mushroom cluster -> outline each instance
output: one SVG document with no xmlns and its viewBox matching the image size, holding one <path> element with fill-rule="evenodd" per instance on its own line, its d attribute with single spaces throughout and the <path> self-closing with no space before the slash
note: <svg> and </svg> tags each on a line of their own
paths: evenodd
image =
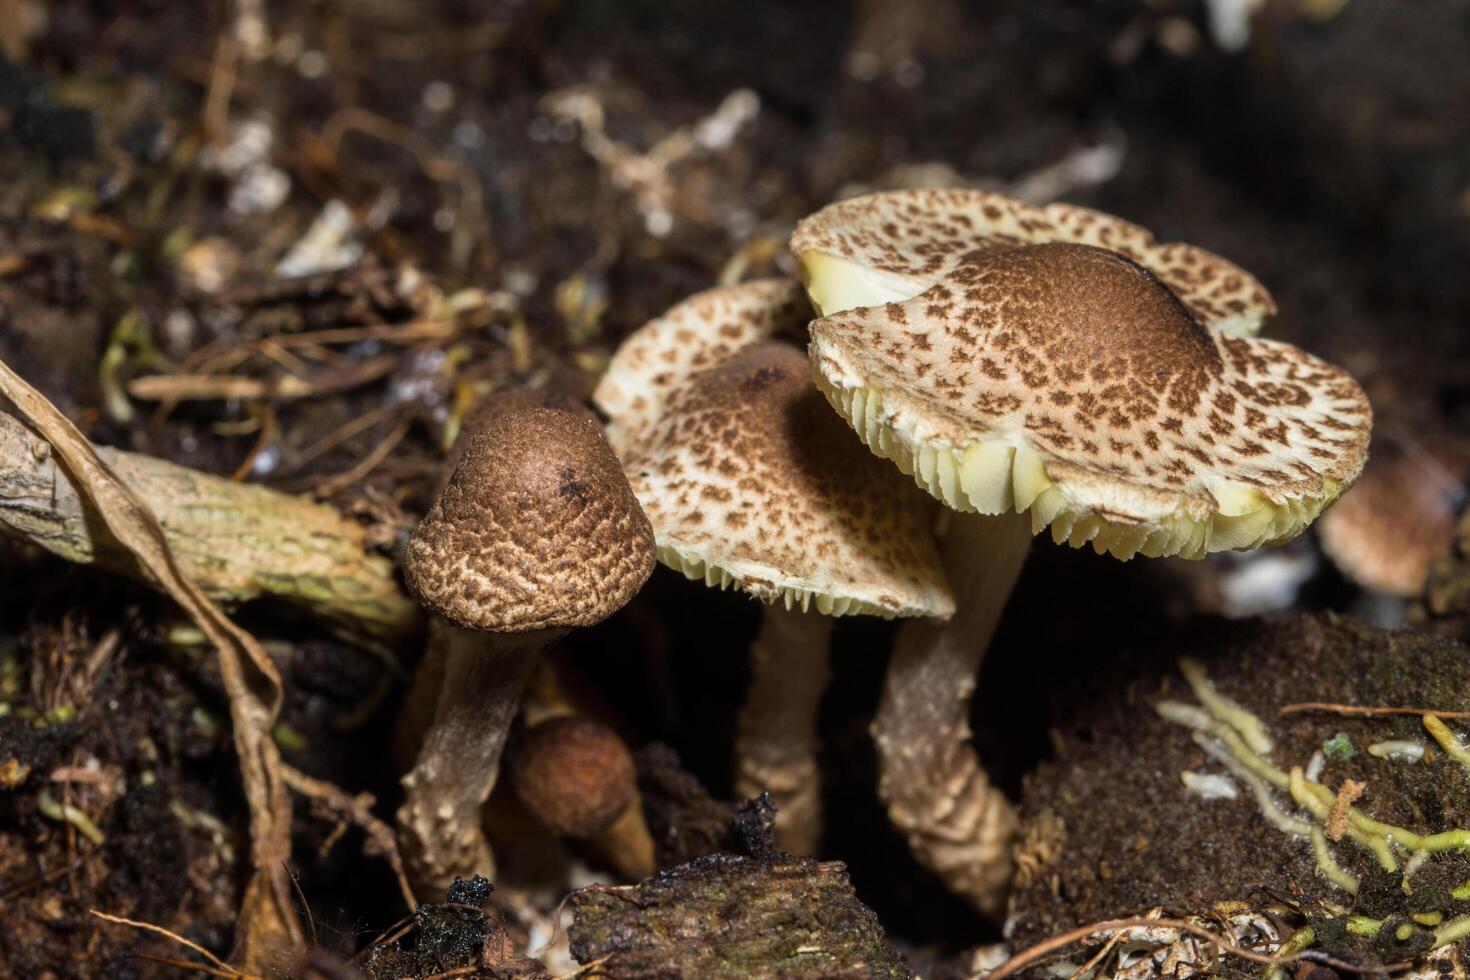
<svg viewBox="0 0 1470 980">
<path fill-rule="evenodd" d="M 800 222 L 791 241 L 803 281 L 760 280 L 697 294 L 632 334 L 614 356 L 592 399 L 608 420 L 607 432 L 566 410 L 508 405 L 473 420 L 441 497 L 408 546 L 408 584 L 431 611 L 443 669 L 434 717 L 410 775 L 400 819 L 420 882 L 436 885 L 491 864 L 478 821 L 535 650 L 565 629 L 600 621 L 632 597 L 656 560 L 685 575 L 765 602 L 735 744 L 737 792 L 769 792 L 778 805 L 777 838 L 790 851 L 816 852 L 822 831 L 816 719 L 829 675 L 830 618 L 853 614 L 902 619 L 874 726 L 882 797 L 917 858 L 983 914 L 1000 913 L 1012 874 L 1015 810 L 990 782 L 969 738 L 970 707 L 981 660 L 1036 534 L 1125 561 L 1137 555 L 1194 558 L 1279 544 L 1297 536 L 1358 477 L 1366 458 L 1372 414 L 1361 388 L 1343 371 L 1287 344 L 1255 336 L 1276 309 L 1264 288 L 1242 269 L 1194 246 L 1158 243 L 1145 229 L 1083 207 L 1030 205 L 974 191 L 899 191 L 837 203 Z M 563 783 L 517 771 L 522 802 L 564 833 L 593 838 L 636 823 L 624 750 L 611 732 L 565 721 L 536 731 L 525 756 L 558 760 L 589 798 L 560 800 Z"/>
</svg>

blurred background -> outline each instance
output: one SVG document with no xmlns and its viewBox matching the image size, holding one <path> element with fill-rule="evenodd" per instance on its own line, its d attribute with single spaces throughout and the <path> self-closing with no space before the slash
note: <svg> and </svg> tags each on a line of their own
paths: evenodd
<svg viewBox="0 0 1470 980">
<path fill-rule="evenodd" d="M 585 397 L 621 337 L 688 294 L 718 283 L 795 270 L 783 244 L 795 221 L 833 199 L 885 187 L 964 186 L 1089 205 L 1224 255 L 1257 275 L 1281 307 L 1268 332 L 1349 369 L 1376 408 L 1374 457 L 1353 523 L 1252 559 L 1120 563 L 1060 548 L 1037 547 L 990 656 L 978 708 L 980 746 L 1009 790 L 1048 749 L 1049 725 L 1078 701 L 1066 679 L 1136 651 L 1190 614 L 1334 608 L 1386 625 L 1464 610 L 1459 592 L 1424 593 L 1428 569 L 1451 554 L 1470 450 L 1470 3 L 1465 0 L 991 0 L 827 0 L 678 3 L 637 0 L 103 2 L 0 0 L 0 356 L 50 396 L 94 440 L 328 500 L 370 522 L 391 554 L 431 498 L 443 449 L 475 396 L 524 381 Z M 717 796 L 728 791 L 730 730 L 757 609 L 661 570 L 625 617 L 569 640 L 561 654 L 624 712 L 639 742 L 666 741 Z M 880 625 L 840 624 L 834 690 L 825 711 L 830 855 L 849 862 L 859 894 L 904 941 L 957 948 L 994 935 L 916 867 L 875 801 L 867 731 L 890 635 Z M 392 800 L 385 736 L 402 687 L 372 659 L 264 618 L 256 628 L 283 645 L 296 764 Z M 302 893 L 345 948 L 394 920 L 391 880 L 357 853 L 338 851 L 302 868 Z M 0 568 L 8 636 L 53 627 L 77 608 L 89 580 L 28 558 Z M 454 308 L 457 330 L 398 345 L 369 339 L 301 347 L 259 341 L 339 325 L 414 324 L 437 302 Z M 133 898 L 152 873 L 201 926 L 226 931 L 234 898 L 211 893 L 210 875 L 134 868 L 107 886 Z M 215 741 L 179 770 L 200 810 L 234 808 L 227 755 Z M 251 392 L 189 397 L 151 380 L 181 373 L 260 380 Z M 75 926 L 71 905 L 30 911 L 8 954 Z M 141 816 L 117 825 L 116 847 L 159 847 Z M 148 600 L 125 590 L 86 602 L 125 610 Z M 308 378 L 309 397 L 279 398 L 282 376 Z"/>
</svg>

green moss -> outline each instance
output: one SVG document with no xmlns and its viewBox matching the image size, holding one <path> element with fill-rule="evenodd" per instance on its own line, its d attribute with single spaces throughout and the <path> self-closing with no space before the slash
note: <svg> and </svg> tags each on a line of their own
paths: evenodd
<svg viewBox="0 0 1470 980">
<path fill-rule="evenodd" d="M 1355 750 L 1350 738 L 1345 732 L 1339 731 L 1321 745 L 1321 749 L 1324 755 L 1331 760 L 1344 761 L 1352 759 L 1355 754 Z"/>
</svg>

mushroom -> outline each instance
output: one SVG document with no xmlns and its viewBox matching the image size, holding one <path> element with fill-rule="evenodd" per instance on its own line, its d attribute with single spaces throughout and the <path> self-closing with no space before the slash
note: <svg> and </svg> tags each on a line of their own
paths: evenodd
<svg viewBox="0 0 1470 980">
<path fill-rule="evenodd" d="M 493 873 L 493 860 L 480 826 L 480 809 L 496 781 L 501 752 L 523 690 L 540 649 L 574 627 L 596 624 L 622 607 L 645 582 L 654 564 L 652 532 L 605 438 L 593 423 L 563 411 L 537 408 L 488 417 L 470 437 L 442 493 L 408 542 L 404 565 L 408 587 L 432 615 L 431 630 L 443 651 L 444 673 L 437 707 L 413 768 L 402 780 L 406 798 L 397 818 L 413 885 L 422 896 L 440 893 L 456 877 Z"/>
<path fill-rule="evenodd" d="M 511 761 L 511 782 L 520 801 L 530 814 L 557 835 L 587 840 L 604 859 L 630 879 L 641 880 L 655 871 L 654 845 L 643 817 L 633 758 L 624 742 L 611 727 L 583 716 L 561 715 L 529 728 Z"/>
<path fill-rule="evenodd" d="M 1318 524 L 1318 534 L 1323 551 L 1344 574 L 1365 588 L 1405 599 L 1423 592 L 1434 562 L 1450 552 L 1458 515 L 1466 503 L 1465 477 L 1470 476 L 1470 453 L 1457 441 L 1430 438 L 1422 443 L 1397 440 L 1375 441 L 1374 453 L 1361 478 Z"/>
<path fill-rule="evenodd" d="M 816 730 L 818 710 L 828 677 L 829 616 L 947 616 L 954 610 L 931 531 L 932 505 L 862 448 L 824 403 L 811 381 L 810 365 L 798 348 L 766 337 L 799 327 L 809 315 L 795 283 L 769 279 L 701 293 L 635 333 L 619 351 L 594 399 L 613 419 L 610 430 L 635 493 L 653 524 L 660 562 L 708 584 L 740 589 L 768 603 L 750 653 L 752 679 L 737 720 L 736 789 L 743 796 L 769 791 L 777 804 L 776 831 L 783 848 L 802 854 L 816 849 L 821 830 Z"/>
<path fill-rule="evenodd" d="M 943 552 L 958 611 L 946 624 L 909 623 L 899 632 L 874 730 L 880 765 L 880 793 L 918 858 L 983 913 L 1000 912 L 1011 870 L 1014 812 L 988 780 L 968 739 L 968 713 L 979 664 L 1034 535 L 1049 526 L 1054 540 L 1127 559 L 1136 554 L 1198 558 L 1213 551 L 1250 549 L 1291 539 L 1356 478 L 1365 460 L 1371 414 L 1365 395 L 1346 373 L 1286 344 L 1251 337 L 1273 304 L 1252 278 L 1222 260 L 1184 245 L 1157 245 L 1143 229 L 1094 212 L 1061 206 L 1037 209 L 984 193 L 930 191 L 879 195 L 833 206 L 802 222 L 792 242 L 815 302 L 829 315 L 810 324 L 810 354 L 819 388 L 875 454 L 889 459 L 954 512 Z"/>
<path fill-rule="evenodd" d="M 458 434 L 448 451 L 437 490 L 441 493 L 452 476 L 460 458 L 476 433 L 490 420 L 506 413 L 536 408 L 561 410 L 585 419 L 595 425 L 600 424 L 596 414 L 583 403 L 565 394 L 540 387 L 521 385 L 501 389 L 486 395 L 475 404 L 458 427 Z M 392 743 L 393 758 L 399 768 L 410 768 L 416 757 L 425 732 L 432 720 L 443 684 L 444 668 L 443 634 L 439 631 L 430 631 L 423 655 L 416 670 L 396 723 Z"/>
</svg>

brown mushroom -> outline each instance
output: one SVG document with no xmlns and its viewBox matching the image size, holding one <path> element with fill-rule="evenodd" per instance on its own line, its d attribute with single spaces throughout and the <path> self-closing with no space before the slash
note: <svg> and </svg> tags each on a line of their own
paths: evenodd
<svg viewBox="0 0 1470 980">
<path fill-rule="evenodd" d="M 446 457 L 438 490 L 441 494 L 473 436 L 491 420 L 507 413 L 537 408 L 561 410 L 598 425 L 597 415 L 583 403 L 565 394 L 540 387 L 521 385 L 498 390 L 481 398 L 467 414 Z M 411 768 L 425 731 L 432 720 L 443 683 L 444 667 L 443 633 L 431 630 L 395 727 L 392 747 L 395 763 L 401 768 Z"/>
<path fill-rule="evenodd" d="M 505 739 L 539 649 L 572 628 L 596 624 L 623 606 L 646 580 L 654 564 L 652 532 L 601 432 L 590 422 L 561 410 L 531 409 L 491 417 L 471 437 L 441 495 L 409 541 L 404 561 L 409 588 L 432 615 L 431 627 L 444 651 L 444 675 L 435 715 L 412 770 L 404 777 L 405 801 L 397 816 L 412 881 L 422 895 L 438 894 L 457 876 L 493 873 L 492 855 L 480 829 L 480 808 L 494 784 Z"/>
<path fill-rule="evenodd" d="M 530 727 L 511 762 L 511 781 L 520 802 L 532 816 L 557 835 L 587 840 L 598 854 L 627 878 L 640 881 L 655 870 L 653 842 L 643 818 L 633 758 L 624 742 L 611 727 L 586 717 L 564 714 Z"/>
<path fill-rule="evenodd" d="M 752 679 L 738 718 L 736 749 L 737 792 L 745 796 L 768 790 L 777 804 L 776 831 L 782 846 L 797 853 L 815 850 L 821 830 L 816 730 L 817 714 L 828 677 L 829 616 L 946 616 L 954 609 L 931 534 L 932 505 L 857 443 L 816 392 L 805 355 L 787 343 L 763 339 L 785 329 L 796 330 L 807 316 L 794 283 L 765 281 L 703 292 L 633 335 L 618 354 L 595 400 L 608 411 L 630 483 L 653 524 L 660 562 L 708 584 L 739 589 L 768 603 L 750 655 Z"/>
<path fill-rule="evenodd" d="M 958 613 L 944 625 L 914 622 L 900 631 L 874 730 L 880 759 L 880 792 L 918 857 L 983 912 L 999 913 L 1010 876 L 1014 816 L 968 744 L 968 714 L 977 668 L 1029 546 L 1030 535 L 1050 526 L 1053 539 L 1126 559 L 1136 554 L 1200 557 L 1212 551 L 1250 549 L 1291 539 L 1356 478 L 1365 458 L 1371 415 L 1364 393 L 1347 374 L 1289 345 L 1248 336 L 1273 306 L 1252 279 L 1222 260 L 1186 246 L 1157 245 L 1143 229 L 1081 208 L 1038 209 L 973 192 L 899 192 L 837 205 L 802 222 L 792 242 L 816 301 L 829 315 L 810 324 L 810 353 L 819 386 L 864 442 L 954 511 L 944 552 Z"/>
<path fill-rule="evenodd" d="M 1434 562 L 1448 553 L 1454 540 L 1457 517 L 1466 502 L 1465 478 L 1470 477 L 1470 451 L 1456 441 L 1440 438 L 1411 443 L 1405 440 L 1374 440 L 1374 453 L 1356 484 L 1321 520 L 1316 528 L 1324 552 L 1345 575 L 1367 589 L 1406 598 L 1422 593 Z"/>
</svg>

